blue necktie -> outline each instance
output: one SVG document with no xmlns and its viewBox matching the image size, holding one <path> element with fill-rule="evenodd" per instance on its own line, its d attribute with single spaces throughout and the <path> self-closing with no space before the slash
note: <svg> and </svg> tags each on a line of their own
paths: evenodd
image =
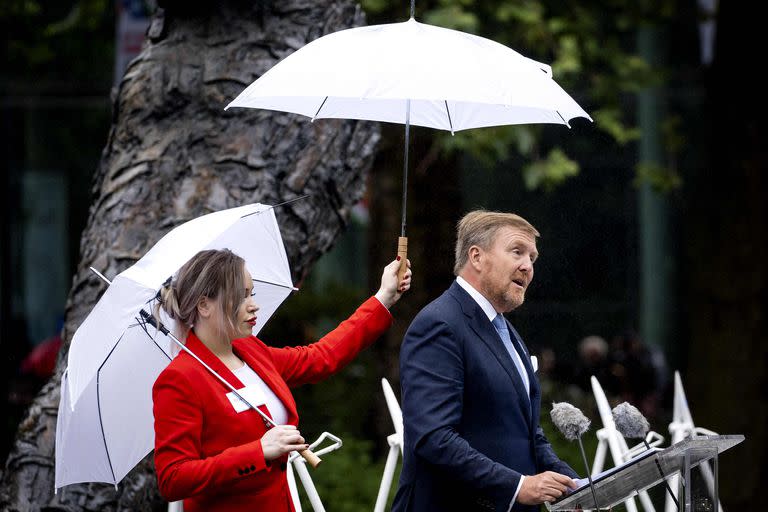
<svg viewBox="0 0 768 512">
<path fill-rule="evenodd" d="M 515 365 L 519 373 L 526 390 L 526 397 L 529 397 L 530 391 L 530 384 L 528 379 L 528 375 L 522 362 L 521 358 L 517 352 L 510 337 L 510 334 L 504 317 L 499 313 L 493 320 L 492 322 L 502 340 L 504 345 Z"/>
</svg>

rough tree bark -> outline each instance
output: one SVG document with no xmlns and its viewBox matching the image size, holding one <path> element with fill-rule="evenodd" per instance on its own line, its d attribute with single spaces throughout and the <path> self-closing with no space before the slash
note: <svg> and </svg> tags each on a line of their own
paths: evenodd
<svg viewBox="0 0 768 512">
<path fill-rule="evenodd" d="M 295 116 L 270 111 L 237 109 L 224 112 L 222 108 L 248 84 L 281 58 L 323 34 L 364 22 L 362 11 L 350 0 L 282 0 L 273 2 L 219 2 L 202 4 L 192 13 L 171 3 L 154 16 L 144 52 L 130 65 L 114 97 L 112 126 L 95 178 L 88 224 L 81 238 L 81 260 L 69 294 L 64 332 L 65 345 L 105 288 L 87 269 L 92 265 L 111 278 L 134 262 L 169 229 L 185 221 L 212 211 L 258 201 L 272 204 L 310 193 L 310 197 L 280 208 L 277 215 L 296 282 L 302 280 L 309 268 L 343 230 L 351 207 L 360 199 L 379 135 L 376 123 L 325 120 L 312 124 Z M 18 431 L 16 441 L 7 461 L 0 488 L 0 509 L 12 511 L 67 511 L 164 510 L 157 490 L 150 456 L 120 483 L 118 488 L 101 484 L 73 485 L 54 496 L 54 440 L 61 374 L 67 358 L 64 348 L 55 375 L 32 404 Z"/>
</svg>

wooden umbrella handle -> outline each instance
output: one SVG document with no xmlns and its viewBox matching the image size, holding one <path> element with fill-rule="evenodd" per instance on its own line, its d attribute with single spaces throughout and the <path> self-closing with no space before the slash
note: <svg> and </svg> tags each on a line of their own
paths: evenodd
<svg viewBox="0 0 768 512">
<path fill-rule="evenodd" d="M 402 280 L 405 273 L 406 273 L 407 269 L 408 241 L 408 237 L 398 237 L 398 247 L 397 254 L 400 258 L 400 266 L 398 270 L 398 287 Z"/>
<path fill-rule="evenodd" d="M 301 456 L 311 467 L 316 468 L 322 461 L 318 456 L 313 453 L 310 449 L 299 451 L 299 453 Z"/>
</svg>

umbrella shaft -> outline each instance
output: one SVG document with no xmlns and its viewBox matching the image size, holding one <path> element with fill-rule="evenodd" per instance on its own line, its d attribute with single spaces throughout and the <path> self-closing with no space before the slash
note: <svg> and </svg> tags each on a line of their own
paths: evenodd
<svg viewBox="0 0 768 512">
<path fill-rule="evenodd" d="M 405 135 L 404 161 L 403 178 L 402 216 L 401 223 L 401 237 L 406 237 L 406 216 L 407 194 L 408 172 L 409 149 L 410 129 L 410 98 L 406 102 L 406 112 Z"/>
</svg>

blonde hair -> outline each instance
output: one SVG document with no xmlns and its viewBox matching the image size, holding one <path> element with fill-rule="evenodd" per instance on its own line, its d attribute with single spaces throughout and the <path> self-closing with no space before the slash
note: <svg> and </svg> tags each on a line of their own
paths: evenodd
<svg viewBox="0 0 768 512">
<path fill-rule="evenodd" d="M 160 300 L 154 312 L 157 318 L 160 306 L 176 323 L 176 334 L 181 340 L 185 339 L 189 330 L 198 320 L 198 302 L 204 297 L 213 300 L 219 299 L 220 313 L 219 332 L 233 338 L 237 331 L 235 323 L 238 308 L 245 295 L 243 284 L 245 263 L 242 258 L 227 249 L 221 250 L 207 250 L 199 252 L 180 268 L 173 279 L 160 289 Z"/>
<path fill-rule="evenodd" d="M 455 257 L 454 274 L 458 275 L 467 262 L 469 248 L 475 245 L 487 251 L 492 246 L 499 229 L 503 227 L 513 227 L 528 233 L 535 238 L 540 236 L 538 231 L 527 221 L 518 215 L 511 213 L 481 210 L 475 210 L 462 217 L 457 224 L 457 238 L 455 250 Z"/>
</svg>

